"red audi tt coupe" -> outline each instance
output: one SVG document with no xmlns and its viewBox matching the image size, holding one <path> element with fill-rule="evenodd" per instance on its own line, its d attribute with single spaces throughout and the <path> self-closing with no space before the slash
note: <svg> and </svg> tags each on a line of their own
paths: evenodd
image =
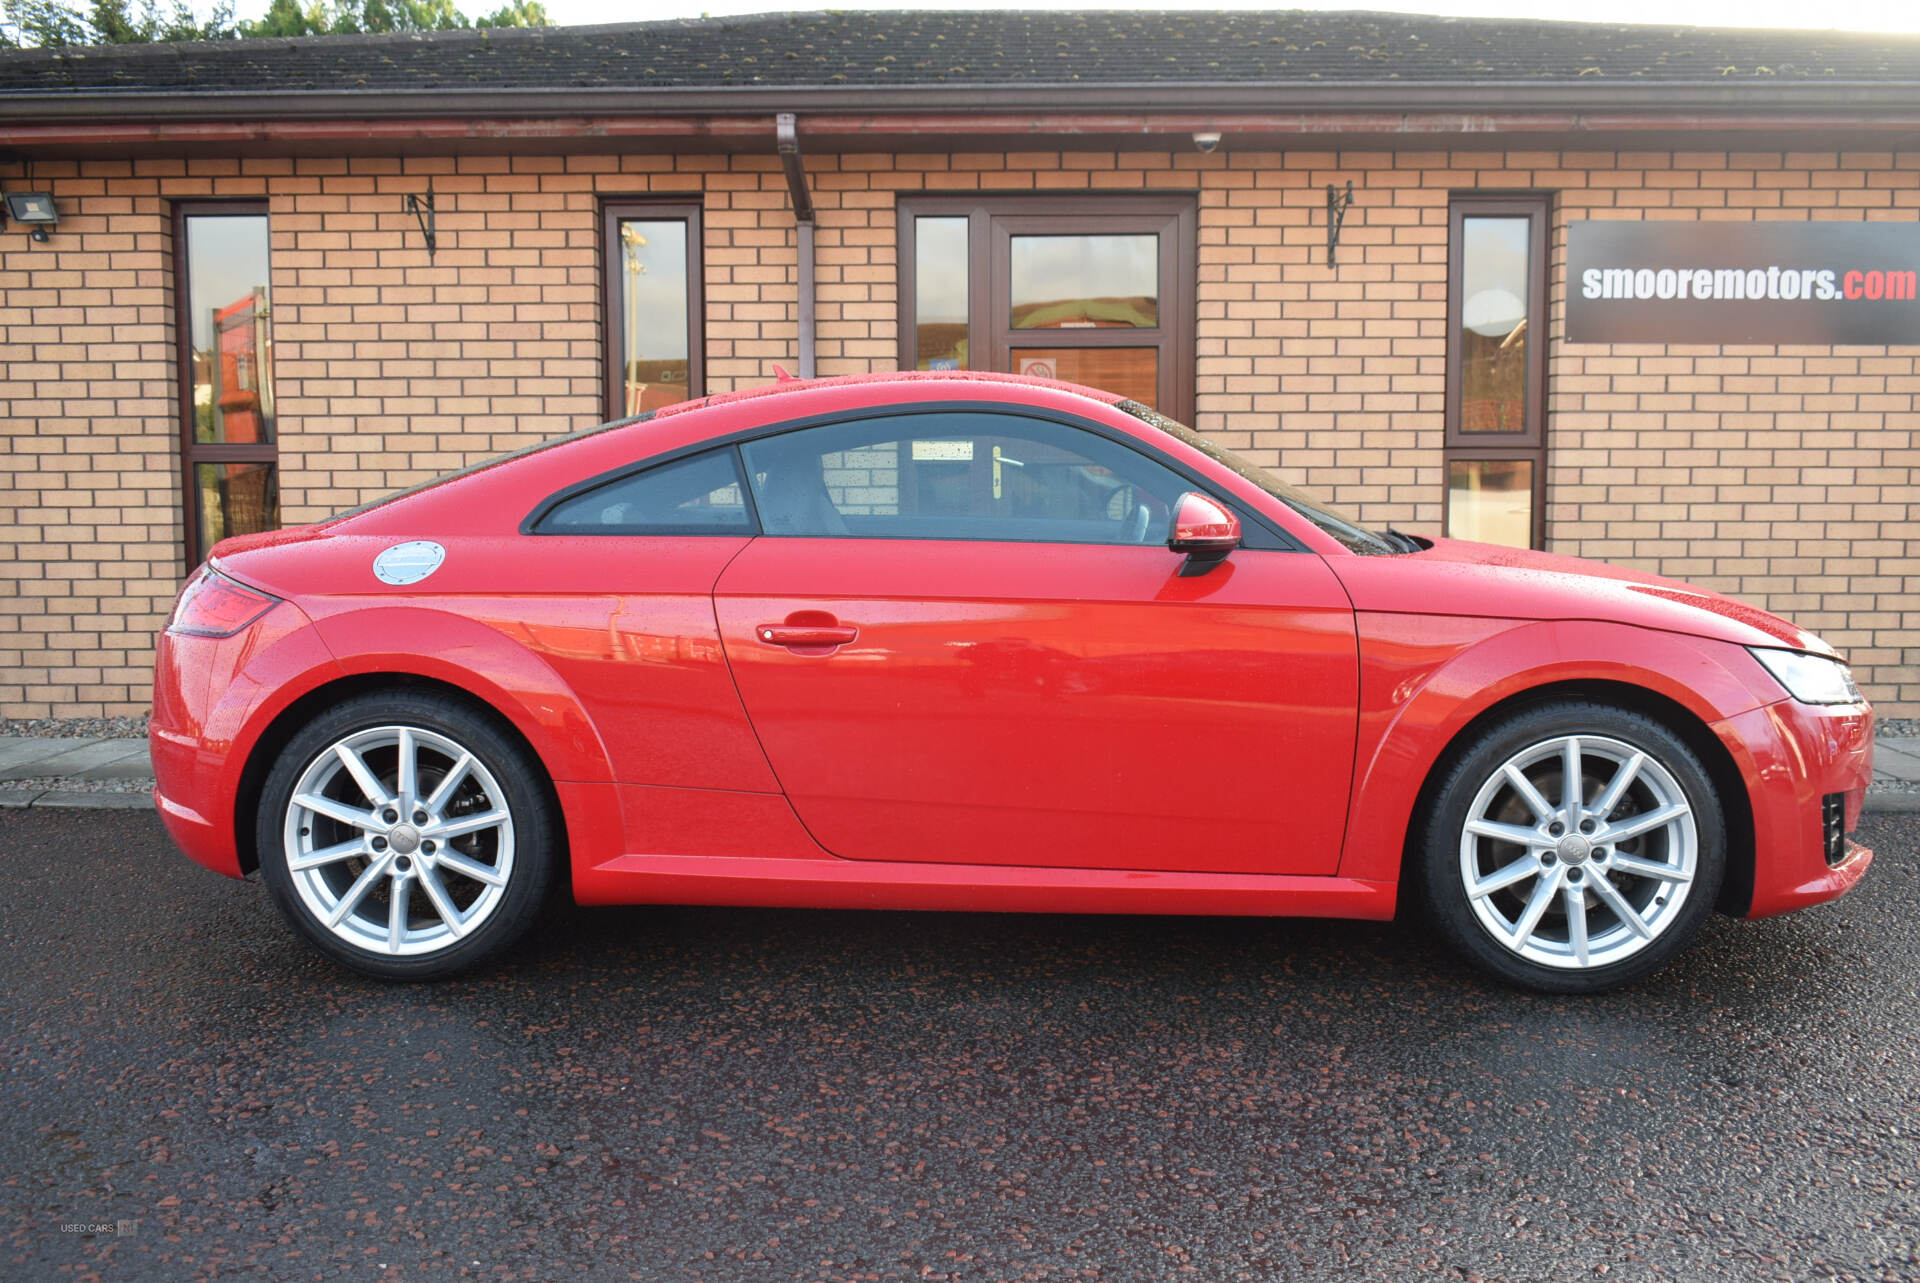
<svg viewBox="0 0 1920 1283">
<path fill-rule="evenodd" d="M 1712 910 L 1756 918 L 1834 899 L 1862 877 L 1872 853 L 1849 841 L 1870 776 L 1872 715 L 1843 661 L 1820 638 L 1736 600 L 1650 575 L 1572 559 L 1366 528 L 1149 408 L 1085 388 L 1009 376 L 937 374 L 812 380 L 705 399 L 545 442 L 308 527 L 226 540 L 187 581 L 159 643 L 151 735 L 160 815 L 191 858 L 230 877 L 259 872 L 280 912 L 312 945 L 351 968 L 392 979 L 441 977 L 495 955 L 527 930 L 559 884 L 579 902 L 1387 917 L 1415 903 L 1468 959 L 1506 980 L 1548 991 L 1591 992 L 1647 976 L 1682 948 Z"/>
</svg>

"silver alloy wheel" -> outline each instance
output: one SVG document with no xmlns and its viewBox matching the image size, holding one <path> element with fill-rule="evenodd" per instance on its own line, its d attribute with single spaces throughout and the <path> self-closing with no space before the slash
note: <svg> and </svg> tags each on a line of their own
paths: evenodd
<svg viewBox="0 0 1920 1283">
<path fill-rule="evenodd" d="M 1674 776 L 1654 758 L 1624 741 L 1596 735 L 1568 735 L 1546 740 L 1515 753 L 1482 785 L 1469 808 L 1460 841 L 1460 873 L 1474 915 L 1493 938 L 1512 953 L 1538 964 L 1561 969 L 1595 969 L 1617 963 L 1645 949 L 1679 918 L 1696 874 L 1698 835 L 1692 808 Z"/>
<path fill-rule="evenodd" d="M 392 957 L 420 956 L 447 949 L 468 936 L 497 910 L 506 893 L 514 861 L 514 823 L 498 781 L 475 755 L 444 735 L 416 727 L 392 725 L 360 730 L 333 743 L 309 763 L 294 786 L 284 825 L 284 852 L 295 889 L 316 921 L 345 943 Z"/>
</svg>

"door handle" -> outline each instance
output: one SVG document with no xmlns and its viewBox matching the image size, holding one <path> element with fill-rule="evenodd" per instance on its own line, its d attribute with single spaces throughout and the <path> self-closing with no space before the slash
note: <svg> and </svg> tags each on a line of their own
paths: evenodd
<svg viewBox="0 0 1920 1283">
<path fill-rule="evenodd" d="M 851 626 L 839 625 L 806 625 L 764 624 L 755 628 L 756 638 L 768 644 L 799 648 L 835 647 L 853 642 L 857 637 L 857 629 Z"/>
</svg>

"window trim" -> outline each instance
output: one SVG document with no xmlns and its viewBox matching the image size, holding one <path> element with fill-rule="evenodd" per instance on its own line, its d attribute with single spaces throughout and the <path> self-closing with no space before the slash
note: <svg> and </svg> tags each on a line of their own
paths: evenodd
<svg viewBox="0 0 1920 1283">
<path fill-rule="evenodd" d="M 900 370 L 917 369 L 917 243 L 915 220 L 921 217 L 968 217 L 968 353 L 986 355 L 980 370 L 999 369 L 1014 347 L 1155 347 L 1167 357 L 1156 374 L 1161 413 L 1180 422 L 1192 422 L 1197 380 L 1197 198 L 1189 193 L 1139 194 L 1082 191 L 1038 194 L 958 194 L 904 195 L 896 200 L 896 256 L 898 263 L 897 357 Z M 1158 327 L 1084 330 L 1020 330 L 1011 326 L 1010 303 L 1003 310 L 998 267 L 1008 261 L 1010 238 L 1015 235 L 1150 233 L 1171 240 L 1171 253 L 1162 245 Z M 1048 335 L 1072 335 L 1073 342 L 1045 342 Z M 1072 228 L 1056 226 L 1070 219 Z"/>
<path fill-rule="evenodd" d="M 263 199 L 230 200 L 190 200 L 172 201 L 171 218 L 174 300 L 175 388 L 179 442 L 183 565 L 188 574 L 205 561 L 212 547 L 199 547 L 201 516 L 197 469 L 200 464 L 265 463 L 272 465 L 276 498 L 280 491 L 278 418 L 276 414 L 272 441 L 258 443 L 198 442 L 195 433 L 192 355 L 191 283 L 188 249 L 188 220 L 198 217 L 260 216 L 269 219 L 268 281 L 271 325 L 272 266 L 270 201 Z"/>
<path fill-rule="evenodd" d="M 624 311 L 618 304 L 621 297 L 620 260 L 616 250 L 622 220 L 683 221 L 687 224 L 688 400 L 704 397 L 704 238 L 701 202 L 677 198 L 666 199 L 643 196 L 601 196 L 599 202 L 600 315 L 603 413 L 608 421 L 629 418 L 625 408 L 622 351 Z"/>
<path fill-rule="evenodd" d="M 1448 212 L 1445 414 L 1441 476 L 1442 502 L 1441 531 L 1451 537 L 1451 464 L 1456 461 L 1504 462 L 1525 460 L 1532 463 L 1530 548 L 1546 548 L 1547 407 L 1546 386 L 1549 334 L 1548 293 L 1551 193 L 1532 191 L 1469 191 L 1450 194 Z M 1529 221 L 1529 249 L 1527 386 L 1524 404 L 1527 428 L 1521 433 L 1465 432 L 1461 427 L 1464 344 L 1458 321 L 1464 302 L 1464 221 L 1480 217 L 1526 217 Z"/>
<path fill-rule="evenodd" d="M 718 447 L 737 447 L 744 442 L 836 423 L 849 423 L 864 419 L 954 412 L 998 414 L 1048 421 L 1094 433 L 1143 456 L 1189 482 L 1192 488 L 1214 499 L 1240 518 L 1245 538 L 1243 548 L 1256 551 L 1309 552 L 1308 548 L 1263 512 L 1235 496 L 1224 493 L 1213 479 L 1135 436 L 1084 417 L 1047 408 L 995 402 L 959 400 L 865 407 L 857 410 L 833 411 L 746 428 L 693 442 L 574 481 L 538 501 L 518 525 L 518 534 L 554 538 L 554 533 L 537 528 L 549 511 L 573 496 L 651 468 Z M 746 496 L 758 529 L 760 518 L 748 478 Z M 840 537 L 888 538 L 892 536 L 827 536 Z M 736 463 L 745 478 L 744 459 Z M 797 537 L 764 535 L 754 537 Z"/>
</svg>

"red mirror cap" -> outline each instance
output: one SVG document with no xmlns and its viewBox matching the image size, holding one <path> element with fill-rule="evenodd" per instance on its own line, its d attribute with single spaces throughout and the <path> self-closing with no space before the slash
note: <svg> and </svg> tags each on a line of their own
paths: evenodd
<svg viewBox="0 0 1920 1283">
<path fill-rule="evenodd" d="M 1242 531 L 1237 517 L 1212 499 L 1198 492 L 1186 492 L 1175 505 L 1168 546 L 1175 551 L 1230 549 L 1239 547 L 1242 541 Z"/>
</svg>

